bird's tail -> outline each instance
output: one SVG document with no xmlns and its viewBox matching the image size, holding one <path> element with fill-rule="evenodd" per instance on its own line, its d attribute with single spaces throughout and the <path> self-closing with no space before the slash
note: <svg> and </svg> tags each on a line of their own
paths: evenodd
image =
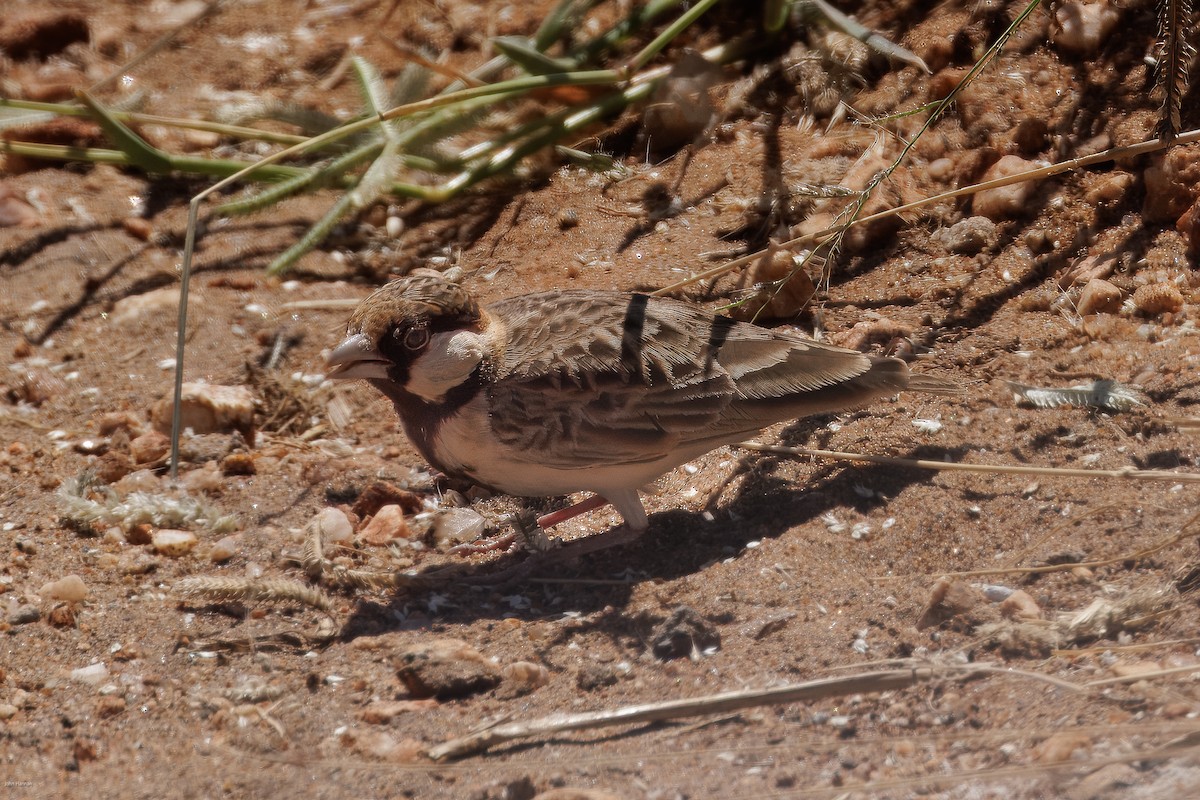
<svg viewBox="0 0 1200 800">
<path fill-rule="evenodd" d="M 965 391 L 961 385 L 951 380 L 927 374 L 913 372 L 908 374 L 908 381 L 905 391 L 916 391 L 944 395 L 961 395 Z"/>
</svg>

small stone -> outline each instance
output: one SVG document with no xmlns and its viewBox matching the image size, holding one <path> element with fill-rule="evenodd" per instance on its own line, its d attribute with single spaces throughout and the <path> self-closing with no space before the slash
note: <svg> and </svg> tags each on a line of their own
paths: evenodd
<svg viewBox="0 0 1200 800">
<path fill-rule="evenodd" d="M 127 575 L 144 575 L 156 570 L 159 565 L 158 560 L 151 556 L 143 552 L 137 552 L 128 555 L 122 558 L 118 568 L 121 573 Z"/>
<path fill-rule="evenodd" d="M 252 454 L 244 451 L 239 451 L 228 454 L 221 460 L 221 472 L 226 476 L 251 476 L 257 474 L 257 467 Z"/>
<path fill-rule="evenodd" d="M 503 682 L 501 688 L 507 696 L 513 697 L 525 695 L 549 683 L 550 677 L 549 669 L 541 665 L 531 662 L 521 661 L 506 665 L 501 671 Z"/>
<path fill-rule="evenodd" d="M 170 439 L 165 435 L 157 431 L 152 431 L 132 439 L 129 445 L 131 458 L 135 464 L 150 464 L 166 458 L 170 450 Z"/>
<path fill-rule="evenodd" d="M 153 526 L 148 523 L 138 523 L 131 526 L 125 534 L 125 538 L 129 544 L 141 546 L 150 544 L 152 540 Z"/>
<path fill-rule="evenodd" d="M 1178 288 L 1172 284 L 1163 282 L 1143 285 L 1136 289 L 1132 297 L 1133 305 L 1142 313 L 1148 316 L 1156 316 L 1163 313 L 1174 313 L 1180 311 L 1184 304 L 1184 297 Z"/>
<path fill-rule="evenodd" d="M 434 546 L 443 550 L 459 544 L 475 541 L 482 536 L 485 528 L 485 520 L 479 513 L 467 508 L 445 508 L 440 510 L 434 523 L 432 536 Z"/>
<path fill-rule="evenodd" d="M 7 703 L 0 703 L 0 720 L 7 720 L 12 718 L 19 712 L 19 708 L 15 705 Z"/>
<path fill-rule="evenodd" d="M 152 469 L 139 469 L 128 474 L 118 481 L 113 487 L 124 496 L 132 492 L 138 491 L 147 492 L 155 492 L 161 489 L 162 485 Z"/>
<path fill-rule="evenodd" d="M 353 505 L 351 510 L 361 518 L 373 516 L 385 505 L 399 505 L 407 514 L 414 514 L 422 510 L 422 500 L 416 493 L 398 487 L 385 481 L 376 481 L 368 486 L 359 494 Z"/>
<path fill-rule="evenodd" d="M 980 590 L 962 581 L 951 581 L 943 578 L 936 582 L 932 588 L 928 602 L 916 624 L 918 630 L 934 627 L 960 616 L 969 616 L 976 609 L 986 604 L 988 600 Z"/>
<path fill-rule="evenodd" d="M 1164 704 L 1160 710 L 1160 715 L 1167 719 L 1180 719 L 1188 716 L 1193 712 L 1194 707 L 1191 703 L 1185 702 L 1176 702 Z"/>
<path fill-rule="evenodd" d="M 386 724 L 395 718 L 404 714 L 435 709 L 440 704 L 434 699 L 424 699 L 420 700 L 387 700 L 373 701 L 356 714 L 361 720 L 370 724 Z"/>
<path fill-rule="evenodd" d="M 10 611 L 8 618 L 8 622 L 13 626 L 37 622 L 41 617 L 41 612 L 36 606 L 30 605 L 20 605 Z"/>
<path fill-rule="evenodd" d="M 219 563 L 228 560 L 237 554 L 240 537 L 233 535 L 220 538 L 209 551 L 209 559 L 215 563 Z"/>
<path fill-rule="evenodd" d="M 1099 173 L 1086 189 L 1084 198 L 1087 203 L 1095 207 L 1112 207 L 1118 205 L 1125 197 L 1134 184 L 1134 178 L 1132 174 L 1125 172 Z"/>
<path fill-rule="evenodd" d="M 122 326 L 131 326 L 143 325 L 156 318 L 165 320 L 178 312 L 180 293 L 179 286 L 169 286 L 140 294 L 123 298 L 115 303 L 109 315 L 109 322 Z M 193 293 L 189 298 L 190 311 L 194 313 L 203 306 L 203 299 Z"/>
<path fill-rule="evenodd" d="M 1057 24 L 1052 31 L 1051 39 L 1062 50 L 1077 55 L 1083 56 L 1095 54 L 1115 29 L 1119 21 L 1119 14 L 1112 4 L 1102 0 L 1094 3 L 1066 2 L 1058 6 L 1055 15 Z"/>
<path fill-rule="evenodd" d="M 248 443 L 254 443 L 254 417 L 255 403 L 253 394 L 249 387 L 240 385 L 233 386 L 192 382 L 183 383 L 181 407 L 181 427 L 197 434 L 240 432 Z M 158 432 L 167 433 L 171 428 L 173 397 L 166 397 L 152 408 L 151 415 L 152 421 Z"/>
<path fill-rule="evenodd" d="M 614 685 L 620 680 L 620 674 L 616 667 L 610 664 L 594 662 L 588 662 L 581 667 L 576 675 L 576 685 L 585 691 L 591 691 L 608 686 Z"/>
<path fill-rule="evenodd" d="M 96 711 L 97 716 L 102 719 L 110 718 L 118 715 L 124 712 L 126 708 L 126 702 L 124 698 L 116 695 L 104 695 L 99 698 L 97 702 Z"/>
<path fill-rule="evenodd" d="M 366 544 L 376 546 L 385 546 L 393 540 L 408 538 L 409 531 L 402 508 L 397 505 L 386 505 L 381 508 L 366 524 L 360 531 L 362 539 Z"/>
<path fill-rule="evenodd" d="M 41 224 L 42 218 L 40 214 L 18 191 L 3 183 L 0 183 L 0 228 L 11 227 L 32 228 Z"/>
<path fill-rule="evenodd" d="M 1033 750 L 1034 759 L 1037 763 L 1046 764 L 1062 763 L 1071 759 L 1074 753 L 1078 750 L 1090 747 L 1092 740 L 1086 735 L 1078 732 L 1064 731 L 1051 735 Z"/>
<path fill-rule="evenodd" d="M 136 417 L 126 411 L 110 411 L 106 414 L 102 414 L 96 422 L 96 431 L 103 437 L 108 437 L 119 431 L 123 431 L 127 434 L 138 435 L 142 430 L 142 425 Z"/>
<path fill-rule="evenodd" d="M 337 508 L 324 508 L 318 513 L 310 524 L 319 525 L 323 541 L 327 543 L 349 543 L 353 537 L 353 528 L 349 519 L 343 511 Z"/>
<path fill-rule="evenodd" d="M 1000 603 L 1000 612 L 1002 616 L 1012 619 L 1035 620 L 1041 618 L 1041 609 L 1033 598 L 1027 593 L 1022 590 L 1016 590 Z"/>
<path fill-rule="evenodd" d="M 127 217 L 122 220 L 122 227 L 131 236 L 142 241 L 147 241 L 153 236 L 154 230 L 153 226 L 149 221 L 139 217 Z"/>
<path fill-rule="evenodd" d="M 1194 144 L 1172 147 L 1164 153 L 1153 155 L 1151 163 L 1143 172 L 1145 196 L 1142 209 L 1143 223 L 1149 225 L 1160 223 L 1177 222 L 1179 217 L 1198 201 L 1197 187 L 1200 183 L 1200 146 Z"/>
<path fill-rule="evenodd" d="M 1077 310 L 1081 316 L 1088 316 L 1099 313 L 1113 313 L 1120 309 L 1122 298 L 1122 294 L 1119 288 L 1107 280 L 1093 278 L 1087 282 L 1082 291 L 1077 306 Z"/>
<path fill-rule="evenodd" d="M 198 468 L 183 475 L 180 482 L 185 490 L 190 494 L 194 495 L 199 493 L 214 494 L 221 492 L 225 484 L 224 477 L 216 461 L 209 461 Z"/>
<path fill-rule="evenodd" d="M 98 662 L 71 671 L 70 676 L 71 680 L 93 686 L 97 686 L 109 679 L 109 672 L 106 665 L 102 662 Z"/>
<path fill-rule="evenodd" d="M 1132 766 L 1122 763 L 1106 765 L 1087 775 L 1066 790 L 1066 800 L 1114 800 L 1126 795 L 1125 789 L 1135 786 L 1144 781 L 1144 776 Z"/>
<path fill-rule="evenodd" d="M 169 529 L 159 529 L 152 534 L 152 544 L 155 551 L 169 557 L 181 557 L 191 552 L 199 542 L 196 535 L 188 531 Z"/>
<path fill-rule="evenodd" d="M 1148 660 L 1141 661 L 1126 662 L 1114 664 L 1111 668 L 1112 673 L 1117 677 L 1137 677 L 1161 672 L 1163 668 L 1161 664 L 1157 662 Z"/>
<path fill-rule="evenodd" d="M 947 228 L 940 229 L 933 234 L 932 238 L 940 243 L 948 252 L 966 255 L 974 255 L 994 245 L 998 238 L 997 225 L 985 216 L 971 216 Z"/>
<path fill-rule="evenodd" d="M 57 580 L 43 585 L 38 593 L 45 598 L 67 602 L 80 602 L 86 599 L 88 595 L 88 590 L 82 579 L 74 574 L 69 574 Z"/>
<path fill-rule="evenodd" d="M 501 680 L 500 669 L 464 641 L 451 639 L 440 639 L 423 643 L 398 655 L 394 661 L 399 679 L 413 696 L 419 698 L 435 697 L 441 700 L 457 698 L 493 689 Z"/>
<path fill-rule="evenodd" d="M 801 312 L 815 293 L 815 287 L 811 279 L 790 250 L 774 250 L 755 260 L 750 266 L 747 273 L 747 281 L 755 287 L 755 293 L 746 300 L 729 310 L 730 317 L 746 320 L 791 318 Z M 787 280 L 781 286 L 776 282 Z"/>
<path fill-rule="evenodd" d="M 1028 209 L 1029 203 L 1033 195 L 1037 190 L 1037 180 L 1026 180 L 1006 186 L 984 190 L 976 194 L 972 200 L 972 208 L 975 214 L 983 216 L 995 221 L 1006 220 L 1022 216 Z M 1041 162 L 1029 161 L 1014 155 L 1005 155 L 982 174 L 981 183 L 1032 170 L 1045 165 Z"/>
</svg>

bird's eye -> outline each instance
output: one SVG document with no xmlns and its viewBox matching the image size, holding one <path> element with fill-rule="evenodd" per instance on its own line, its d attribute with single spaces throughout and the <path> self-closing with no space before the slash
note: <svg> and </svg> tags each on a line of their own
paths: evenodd
<svg viewBox="0 0 1200 800">
<path fill-rule="evenodd" d="M 430 335 L 428 329 L 424 327 L 413 327 L 408 330 L 404 336 L 403 341 L 404 346 L 408 349 L 414 351 L 420 350 L 428 343 Z"/>
</svg>

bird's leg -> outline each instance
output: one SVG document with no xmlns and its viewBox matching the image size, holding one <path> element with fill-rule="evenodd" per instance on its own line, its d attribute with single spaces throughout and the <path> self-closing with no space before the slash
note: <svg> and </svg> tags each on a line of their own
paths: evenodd
<svg viewBox="0 0 1200 800">
<path fill-rule="evenodd" d="M 545 530 L 574 518 L 584 513 L 600 508 L 610 503 L 607 499 L 599 495 L 594 495 L 570 506 L 538 517 L 536 521 L 538 527 Z"/>
<path fill-rule="evenodd" d="M 512 584 L 524 578 L 536 569 L 551 564 L 571 561 L 581 556 L 634 541 L 649 527 L 645 510 L 636 490 L 607 491 L 605 499 L 598 495 L 557 513 L 576 512 L 570 515 L 575 516 L 609 502 L 621 513 L 624 523 L 607 531 L 567 543 L 550 550 L 533 553 L 525 560 L 507 569 L 485 575 L 472 576 L 461 581 L 468 584 L 497 586 Z"/>
<path fill-rule="evenodd" d="M 524 512 L 511 516 L 510 523 L 513 529 L 501 535 L 480 541 L 463 543 L 450 548 L 449 552 L 453 554 L 469 554 L 508 549 L 519 537 L 523 539 L 530 549 L 536 552 L 541 552 L 551 548 L 551 544 L 543 532 L 549 528 L 567 521 L 586 512 L 600 508 L 608 504 L 608 500 L 597 494 L 563 509 L 557 510 L 533 519 Z"/>
</svg>

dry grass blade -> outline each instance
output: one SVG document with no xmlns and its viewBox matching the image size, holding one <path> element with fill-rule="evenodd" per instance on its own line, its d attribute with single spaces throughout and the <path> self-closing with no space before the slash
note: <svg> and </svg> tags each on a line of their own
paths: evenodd
<svg viewBox="0 0 1200 800">
<path fill-rule="evenodd" d="M 1155 91 L 1162 96 L 1162 104 L 1156 134 L 1164 140 L 1173 140 L 1180 132 L 1182 104 L 1189 86 L 1189 67 L 1196 50 L 1190 38 L 1193 34 L 1193 11 L 1192 0 L 1159 0 L 1158 7 L 1159 19 Z"/>
</svg>

